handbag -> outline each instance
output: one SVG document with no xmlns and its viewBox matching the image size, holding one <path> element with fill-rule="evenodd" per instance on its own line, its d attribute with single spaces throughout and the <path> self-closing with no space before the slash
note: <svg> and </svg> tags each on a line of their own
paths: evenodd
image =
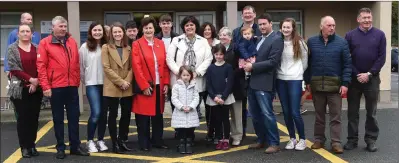
<svg viewBox="0 0 399 163">
<path fill-rule="evenodd" d="M 153 79 L 147 63 L 144 55 L 143 52 L 141 45 L 139 41 L 137 41 L 139 45 L 140 49 L 142 55 L 148 71 L 150 75 L 151 79 L 152 80 L 148 81 L 149 84 L 152 89 L 151 92 L 152 94 L 153 89 L 154 91 L 155 86 L 153 82 Z M 143 92 L 140 88 L 136 81 L 134 79 L 133 86 L 133 93 L 136 94 L 143 94 Z"/>
</svg>

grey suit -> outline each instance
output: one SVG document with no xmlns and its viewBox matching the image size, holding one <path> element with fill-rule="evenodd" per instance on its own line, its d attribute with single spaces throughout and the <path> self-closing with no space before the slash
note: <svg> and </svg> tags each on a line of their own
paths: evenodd
<svg viewBox="0 0 399 163">
<path fill-rule="evenodd" d="M 274 86 L 276 75 L 276 69 L 280 63 L 280 59 L 283 51 L 284 44 L 279 32 L 272 32 L 259 46 L 257 53 L 256 61 L 253 65 L 250 80 L 250 86 L 248 89 L 248 95 L 249 109 L 252 115 L 252 120 L 255 131 L 258 138 L 258 144 L 267 144 L 270 146 L 278 146 L 280 142 L 275 115 L 274 116 L 272 103 L 274 96 Z"/>
<path fill-rule="evenodd" d="M 253 65 L 250 82 L 250 88 L 255 90 L 268 91 L 274 91 L 274 82 L 276 78 L 276 70 L 280 62 L 284 46 L 284 42 L 281 37 L 281 33 L 273 31 L 264 41 L 260 47 L 257 52 L 256 62 Z M 261 39 L 261 37 L 258 41 L 258 44 Z"/>
</svg>

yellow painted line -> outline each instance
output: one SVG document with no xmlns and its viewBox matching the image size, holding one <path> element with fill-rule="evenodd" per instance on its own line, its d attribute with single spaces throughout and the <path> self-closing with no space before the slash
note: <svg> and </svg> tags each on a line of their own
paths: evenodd
<svg viewBox="0 0 399 163">
<path fill-rule="evenodd" d="M 306 139 L 306 144 L 308 148 L 312 150 L 326 159 L 331 162 L 336 163 L 348 163 L 348 162 L 339 157 L 338 157 L 330 152 L 322 148 L 320 149 L 311 149 L 311 147 L 313 144 L 314 143 Z M 289 135 L 288 129 L 283 125 L 277 122 L 278 127 L 280 131 L 284 132 L 285 134 Z M 298 137 L 297 133 L 296 136 Z"/>
<path fill-rule="evenodd" d="M 57 145 L 53 144 L 55 145 L 44 146 L 39 148 L 53 148 Z M 137 135 L 137 132 L 132 132 L 134 133 L 129 133 L 128 136 Z M 104 136 L 104 140 L 107 140 L 112 138 L 110 136 L 106 136 L 105 138 Z M 83 143 L 87 143 L 87 140 L 81 140 L 82 145 Z M 64 143 L 66 144 L 67 147 L 69 144 L 69 142 Z M 97 138 L 94 138 L 94 141 L 97 141 Z"/>
<path fill-rule="evenodd" d="M 229 153 L 239 151 L 248 149 L 249 144 L 245 146 L 242 146 L 233 148 L 229 148 L 231 149 L 225 151 L 221 150 L 220 150 L 209 152 L 197 154 L 192 155 L 178 158 L 176 158 L 172 160 L 165 160 L 157 162 L 158 163 L 166 163 L 183 162 L 188 162 L 195 161 L 192 159 L 195 159 L 212 156 Z M 202 159 L 201 162 L 203 162 Z"/>
<path fill-rule="evenodd" d="M 176 159 L 174 158 L 161 157 L 151 156 L 134 155 L 128 154 L 124 154 L 106 153 L 90 153 L 90 156 L 104 157 L 111 158 L 130 159 L 142 160 L 151 161 L 160 161 L 167 160 L 172 161 Z M 41 147 L 36 149 L 40 152 L 55 153 L 58 151 L 56 149 L 52 149 Z M 188 161 L 183 161 L 192 163 L 190 162 L 197 163 L 195 162 L 214 163 L 219 163 L 221 162 L 209 161 L 198 161 L 190 160 Z M 65 150 L 65 153 L 68 154 L 71 152 L 69 150 Z"/>
<path fill-rule="evenodd" d="M 46 122 L 48 123 L 46 124 L 37 132 L 37 136 L 36 143 L 53 127 L 53 121 L 48 121 L 50 122 Z M 22 157 L 21 153 L 21 149 L 19 147 L 15 152 L 4 161 L 4 163 L 15 163 L 19 161 Z"/>
</svg>

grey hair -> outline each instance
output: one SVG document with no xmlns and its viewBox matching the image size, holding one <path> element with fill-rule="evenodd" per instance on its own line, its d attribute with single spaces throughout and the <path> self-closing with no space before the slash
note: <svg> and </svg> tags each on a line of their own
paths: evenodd
<svg viewBox="0 0 399 163">
<path fill-rule="evenodd" d="M 67 23 L 67 21 L 64 17 L 60 16 L 57 16 L 53 18 L 52 21 L 52 25 L 56 25 L 58 23 Z"/>
<path fill-rule="evenodd" d="M 220 29 L 218 34 L 220 34 L 224 33 L 230 37 L 231 39 L 232 35 L 232 31 L 226 26 L 224 27 L 223 27 Z"/>
</svg>

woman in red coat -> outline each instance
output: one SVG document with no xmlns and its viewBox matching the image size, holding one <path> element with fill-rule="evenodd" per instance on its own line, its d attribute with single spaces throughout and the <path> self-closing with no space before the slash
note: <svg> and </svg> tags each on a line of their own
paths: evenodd
<svg viewBox="0 0 399 163">
<path fill-rule="evenodd" d="M 138 87 L 134 92 L 141 91 L 141 93 L 137 93 L 134 97 L 132 110 L 135 114 L 140 150 L 147 151 L 152 147 L 165 149 L 169 148 L 164 143 L 162 138 L 163 132 L 163 116 L 165 100 L 165 95 L 167 94 L 169 82 L 169 70 L 166 64 L 166 50 L 163 41 L 156 38 L 154 36 L 156 22 L 154 18 L 150 17 L 142 18 L 141 25 L 142 25 L 143 37 L 133 43 L 132 54 L 132 66 L 136 83 Z M 150 120 L 152 125 L 152 136 L 150 139 Z M 137 88 L 134 84 L 133 88 Z"/>
</svg>

